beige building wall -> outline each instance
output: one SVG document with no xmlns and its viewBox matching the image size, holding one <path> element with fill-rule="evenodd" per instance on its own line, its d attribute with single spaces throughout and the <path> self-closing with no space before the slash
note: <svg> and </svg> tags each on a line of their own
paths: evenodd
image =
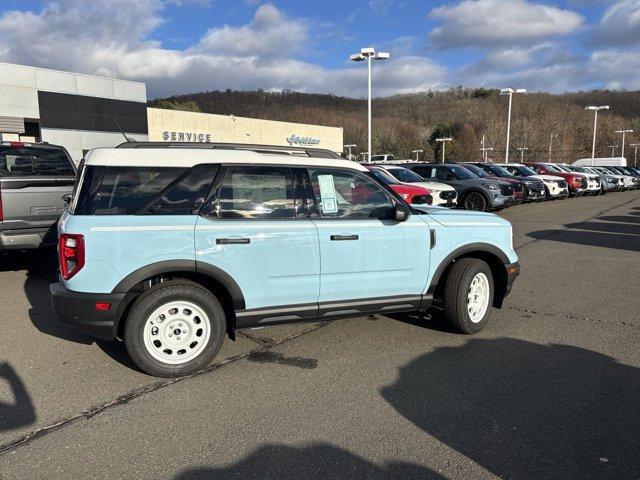
<svg viewBox="0 0 640 480">
<path fill-rule="evenodd" d="M 149 141 L 206 141 L 213 142 L 259 144 L 283 146 L 309 146 L 328 149 L 341 154 L 343 147 L 343 128 L 283 122 L 223 115 L 188 112 L 164 109 L 147 108 Z"/>
</svg>

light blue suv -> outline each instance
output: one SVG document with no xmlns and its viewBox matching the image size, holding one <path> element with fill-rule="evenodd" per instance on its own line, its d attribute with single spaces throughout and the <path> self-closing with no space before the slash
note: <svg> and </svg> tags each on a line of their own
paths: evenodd
<svg viewBox="0 0 640 480">
<path fill-rule="evenodd" d="M 491 307 L 500 307 L 519 271 L 510 223 L 493 214 L 409 205 L 359 165 L 322 150 L 283 153 L 274 148 L 208 144 L 203 146 L 143 143 L 130 143 L 118 148 L 91 150 L 83 162 L 72 200 L 59 222 L 60 282 L 51 286 L 52 300 L 59 319 L 101 339 L 123 339 L 131 357 L 142 370 L 156 376 L 180 376 L 202 369 L 217 355 L 226 334 L 233 338 L 236 330 L 296 322 L 321 321 L 367 314 L 425 310 L 436 304 L 455 327 L 464 333 L 476 333 L 486 325 Z"/>
</svg>

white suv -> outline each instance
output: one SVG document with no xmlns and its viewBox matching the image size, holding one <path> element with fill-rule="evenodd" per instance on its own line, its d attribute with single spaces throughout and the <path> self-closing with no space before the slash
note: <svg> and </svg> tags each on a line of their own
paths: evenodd
<svg viewBox="0 0 640 480">
<path fill-rule="evenodd" d="M 382 168 L 400 182 L 419 186 L 428 189 L 431 193 L 433 200 L 432 205 L 437 206 L 442 206 L 453 207 L 457 205 L 457 191 L 451 186 L 443 183 L 430 181 L 426 180 L 416 173 L 408 169 L 398 165 L 385 165 L 374 162 L 377 166 Z"/>
</svg>

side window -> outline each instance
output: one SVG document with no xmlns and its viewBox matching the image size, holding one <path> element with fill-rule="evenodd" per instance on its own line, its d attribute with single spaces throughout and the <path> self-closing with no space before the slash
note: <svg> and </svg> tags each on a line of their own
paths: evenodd
<svg viewBox="0 0 640 480">
<path fill-rule="evenodd" d="M 434 174 L 434 168 L 432 167 L 422 166 L 412 167 L 412 171 L 421 176 L 424 178 L 433 178 Z"/>
<path fill-rule="evenodd" d="M 194 213 L 202 204 L 210 189 L 214 178 L 219 168 L 217 165 L 197 165 L 158 194 L 150 203 L 149 207 L 144 207 L 142 213 L 154 215 L 189 215 Z"/>
<path fill-rule="evenodd" d="M 214 209 L 214 216 L 225 219 L 291 219 L 295 218 L 294 192 L 291 169 L 284 167 L 275 167 L 233 166 L 228 169 L 218 191 L 217 200 Z"/>
<path fill-rule="evenodd" d="M 354 172 L 329 169 L 309 169 L 310 178 L 316 205 L 318 205 L 321 218 L 338 219 L 368 219 L 375 218 L 380 219 L 391 218 L 393 214 L 394 204 L 381 186 L 365 175 Z"/>
<path fill-rule="evenodd" d="M 437 167 L 435 168 L 436 172 L 436 179 L 441 180 L 451 180 L 452 176 L 450 171 L 447 168 L 443 167 Z"/>
</svg>

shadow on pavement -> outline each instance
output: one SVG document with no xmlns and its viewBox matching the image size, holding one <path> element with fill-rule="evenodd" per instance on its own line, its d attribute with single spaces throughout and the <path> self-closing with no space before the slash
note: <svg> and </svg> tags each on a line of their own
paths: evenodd
<svg viewBox="0 0 640 480">
<path fill-rule="evenodd" d="M 26 279 L 24 285 L 24 291 L 30 305 L 29 312 L 29 317 L 34 326 L 42 333 L 67 341 L 88 345 L 95 344 L 114 360 L 128 367 L 139 371 L 127 354 L 123 344 L 119 342 L 108 342 L 95 339 L 59 321 L 52 307 L 49 289 L 49 285 L 57 281 L 57 273 L 58 263 L 55 249 L 42 249 L 30 251 L 13 251 L 4 253 L 0 258 L 0 271 L 13 271 L 26 270 Z"/>
<path fill-rule="evenodd" d="M 261 480 L 290 479 L 321 480 L 343 478 L 352 480 L 377 479 L 405 479 L 446 480 L 444 477 L 423 466 L 404 462 L 394 462 L 381 465 L 374 464 L 359 456 L 340 448 L 327 444 L 320 444 L 303 447 L 295 447 L 286 445 L 270 444 L 257 449 L 238 462 L 224 467 L 214 468 L 202 467 L 188 470 L 178 475 L 174 480 L 212 479 L 221 480 L 256 478 Z"/>
<path fill-rule="evenodd" d="M 32 400 L 19 376 L 9 363 L 0 363 L 0 384 L 5 383 L 8 385 L 10 394 L 13 399 L 8 402 L 3 396 L 0 396 L 0 432 L 6 431 L 27 426 L 35 423 L 36 417 L 35 409 Z M 4 391 L 3 387 L 0 391 Z"/>
<path fill-rule="evenodd" d="M 513 339 L 474 340 L 460 347 L 439 348 L 416 359 L 401 369 L 398 381 L 380 391 L 385 400 L 403 416 L 421 429 L 501 478 L 522 479 L 603 479 L 639 478 L 640 426 L 640 369 L 618 363 L 615 359 L 589 350 L 563 345 L 541 345 Z"/>
</svg>

